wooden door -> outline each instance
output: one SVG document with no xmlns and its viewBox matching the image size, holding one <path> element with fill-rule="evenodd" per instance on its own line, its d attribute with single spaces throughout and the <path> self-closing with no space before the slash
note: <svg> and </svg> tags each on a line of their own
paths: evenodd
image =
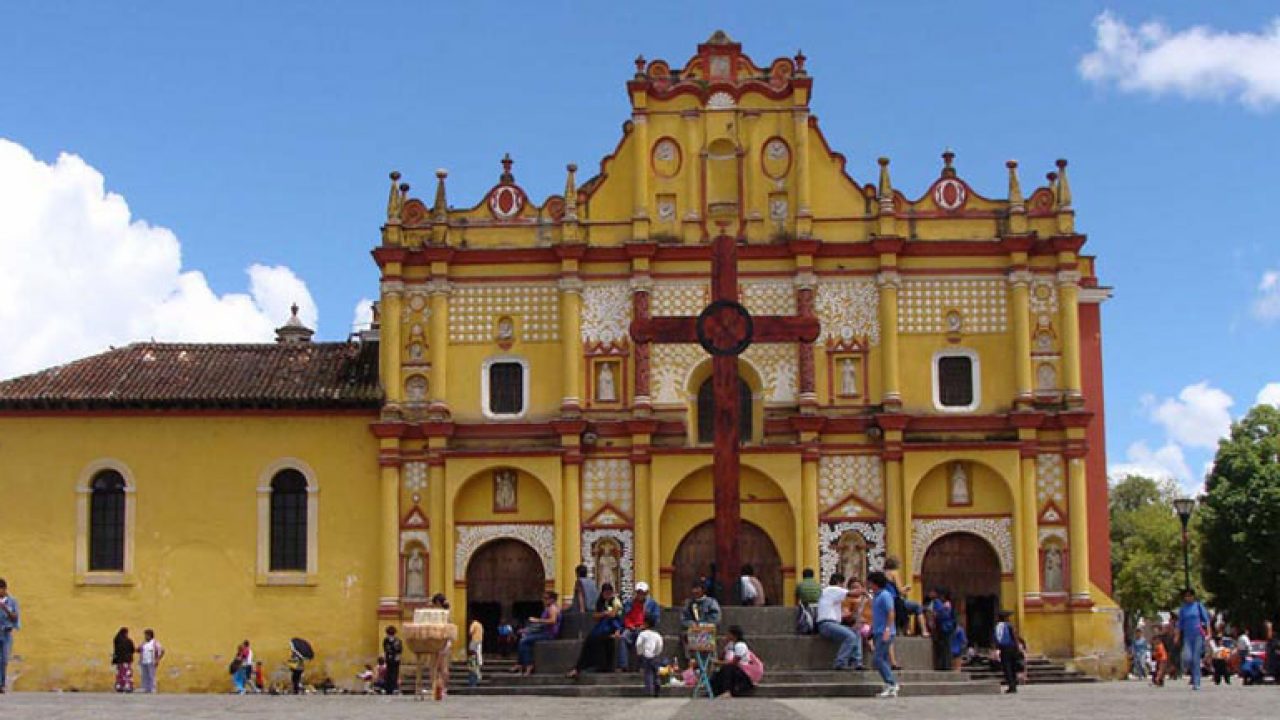
<svg viewBox="0 0 1280 720">
<path fill-rule="evenodd" d="M 688 598 L 690 588 L 700 575 L 710 574 L 710 567 L 715 558 L 714 521 L 707 521 L 697 526 L 686 535 L 676 550 L 673 565 L 673 604 L 680 605 Z M 774 605 L 782 604 L 782 562 L 775 545 L 766 533 L 756 525 L 745 521 L 741 523 L 740 548 L 740 559 L 742 563 L 752 565 L 756 576 L 764 587 L 767 604 Z M 736 588 L 721 593 L 720 602 L 738 603 Z"/>
<path fill-rule="evenodd" d="M 469 619 L 477 619 L 484 625 L 486 649 L 497 639 L 497 626 L 503 621 L 522 624 L 530 614 L 538 614 L 542 605 L 541 600 L 545 587 L 545 575 L 541 559 L 531 547 L 521 541 L 510 539 L 501 539 L 485 545 L 474 554 L 467 568 L 467 610 Z"/>
<path fill-rule="evenodd" d="M 969 533 L 951 533 L 940 538 L 929 547 L 923 560 L 921 578 L 924 593 L 933 588 L 943 588 L 950 591 L 958 616 L 965 624 L 969 640 L 979 646 L 990 646 L 1000 602 L 1001 571 L 998 558 L 994 550 L 984 539 Z"/>
</svg>

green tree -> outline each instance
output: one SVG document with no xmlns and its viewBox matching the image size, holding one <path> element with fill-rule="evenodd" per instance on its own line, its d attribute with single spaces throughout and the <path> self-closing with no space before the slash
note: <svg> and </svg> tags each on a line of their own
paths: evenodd
<svg viewBox="0 0 1280 720">
<path fill-rule="evenodd" d="M 1260 404 L 1232 426 L 1230 436 L 1220 442 L 1201 507 L 1199 528 L 1203 544 L 1202 579 L 1215 604 L 1233 622 L 1256 630 L 1280 608 L 1280 408 Z"/>
<path fill-rule="evenodd" d="M 1111 527 L 1111 557 L 1114 598 L 1124 612 L 1126 632 L 1131 633 L 1139 617 L 1153 617 L 1158 611 L 1176 608 L 1178 594 L 1183 584 L 1183 567 L 1181 525 L 1171 502 L 1180 494 L 1177 485 L 1170 480 L 1160 481 L 1139 475 L 1128 475 L 1113 485 L 1109 495 Z"/>
</svg>

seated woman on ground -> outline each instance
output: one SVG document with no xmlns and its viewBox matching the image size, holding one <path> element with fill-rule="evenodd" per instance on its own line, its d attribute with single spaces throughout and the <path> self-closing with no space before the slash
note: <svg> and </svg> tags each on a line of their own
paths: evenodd
<svg viewBox="0 0 1280 720">
<path fill-rule="evenodd" d="M 726 694 L 736 697 L 751 694 L 763 677 L 764 665 L 750 650 L 745 642 L 745 633 L 739 625 L 730 626 L 722 659 L 714 662 L 718 667 L 711 679 L 711 686 L 715 697 L 722 697 Z"/>
<path fill-rule="evenodd" d="M 582 670 L 593 669 L 598 672 L 612 672 L 615 655 L 614 643 L 621 626 L 622 603 L 615 593 L 612 584 L 606 582 L 600 588 L 592 616 L 597 621 L 581 646 L 579 657 L 574 668 L 567 673 L 567 677 L 576 678 Z"/>
</svg>

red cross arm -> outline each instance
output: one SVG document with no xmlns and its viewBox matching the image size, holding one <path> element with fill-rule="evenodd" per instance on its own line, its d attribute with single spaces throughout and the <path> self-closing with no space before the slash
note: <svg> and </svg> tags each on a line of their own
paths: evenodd
<svg viewBox="0 0 1280 720">
<path fill-rule="evenodd" d="M 816 340 L 820 331 L 820 323 L 816 318 L 797 316 L 754 316 L 753 321 L 754 328 L 753 343 L 798 342 L 812 342 Z"/>
<path fill-rule="evenodd" d="M 646 320 L 636 320 L 631 323 L 630 330 L 632 339 L 637 342 L 672 343 L 697 343 L 696 318 L 688 317 L 659 317 Z"/>
</svg>

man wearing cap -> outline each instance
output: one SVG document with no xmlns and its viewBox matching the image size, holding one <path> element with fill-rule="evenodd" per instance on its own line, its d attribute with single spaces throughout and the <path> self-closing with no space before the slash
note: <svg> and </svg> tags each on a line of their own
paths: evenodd
<svg viewBox="0 0 1280 720">
<path fill-rule="evenodd" d="M 618 636 L 616 670 L 623 671 L 629 669 L 628 656 L 628 647 L 634 648 L 636 639 L 646 626 L 657 629 L 660 619 L 661 609 L 659 605 L 650 595 L 650 589 L 646 582 L 636 582 L 633 598 L 624 605 L 623 627 Z"/>
</svg>

